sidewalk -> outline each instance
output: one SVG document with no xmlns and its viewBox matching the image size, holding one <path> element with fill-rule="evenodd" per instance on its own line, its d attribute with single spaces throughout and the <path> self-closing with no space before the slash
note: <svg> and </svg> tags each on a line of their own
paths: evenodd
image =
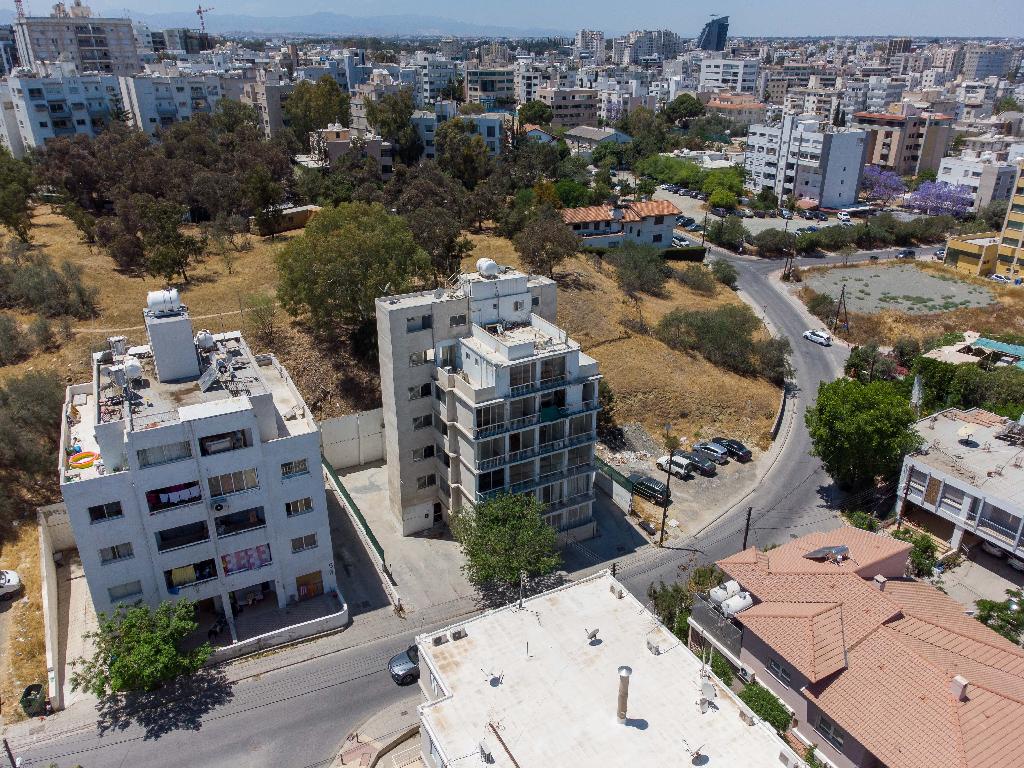
<svg viewBox="0 0 1024 768">
<path fill-rule="evenodd" d="M 347 737 L 338 754 L 332 763 L 330 768 L 341 768 L 345 766 L 359 766 L 367 768 L 377 765 L 378 761 L 397 746 L 408 740 L 419 731 L 419 716 L 417 708 L 424 700 L 421 690 L 418 685 L 410 688 L 411 693 L 399 701 L 375 714 Z M 418 740 L 413 757 L 413 762 L 419 757 Z"/>
</svg>

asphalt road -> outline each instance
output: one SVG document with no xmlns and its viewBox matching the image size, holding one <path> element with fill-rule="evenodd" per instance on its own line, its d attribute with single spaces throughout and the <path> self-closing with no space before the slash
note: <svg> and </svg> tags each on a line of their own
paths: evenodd
<svg viewBox="0 0 1024 768">
<path fill-rule="evenodd" d="M 343 739 L 373 713 L 401 699 L 408 692 L 394 685 L 384 666 L 388 658 L 406 647 L 415 635 L 432 627 L 411 619 L 402 632 L 344 650 L 329 650 L 338 639 L 326 639 L 291 666 L 230 685 L 211 682 L 205 695 L 166 703 L 148 715 L 114 713 L 96 723 L 89 712 L 60 714 L 45 734 L 21 733 L 11 741 L 24 766 L 107 768 L 144 765 L 148 768 L 179 768 L 183 765 L 223 768 L 311 768 L 328 765 Z M 768 275 L 781 267 L 781 262 L 758 260 L 718 252 L 738 268 L 740 288 L 762 311 L 774 329 L 792 340 L 795 375 L 788 405 L 794 418 L 783 449 L 763 483 L 693 539 L 662 549 L 645 548 L 620 564 L 618 575 L 633 592 L 643 598 L 650 582 L 677 580 L 694 562 L 709 562 L 740 550 L 747 507 L 753 507 L 748 544 L 763 546 L 839 524 L 833 505 L 841 502 L 819 460 L 809 455 L 809 438 L 803 424 L 803 411 L 812 403 L 819 383 L 837 377 L 847 352 L 843 347 L 822 348 L 800 338 L 807 325 L 803 315 L 771 285 Z M 804 259 L 818 264 L 836 259 Z"/>
</svg>

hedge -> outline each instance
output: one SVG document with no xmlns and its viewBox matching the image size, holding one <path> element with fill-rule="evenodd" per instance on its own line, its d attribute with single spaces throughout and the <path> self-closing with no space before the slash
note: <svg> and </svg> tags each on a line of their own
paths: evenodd
<svg viewBox="0 0 1024 768">
<path fill-rule="evenodd" d="M 766 688 L 757 683 L 753 683 L 745 686 L 738 696 L 760 718 L 775 728 L 781 736 L 789 729 L 792 722 L 792 715 L 779 699 Z"/>
<path fill-rule="evenodd" d="M 702 262 L 706 254 L 707 250 L 704 246 L 687 246 L 678 248 L 670 248 L 663 251 L 662 255 L 666 260 L 675 261 L 683 261 Z"/>
</svg>

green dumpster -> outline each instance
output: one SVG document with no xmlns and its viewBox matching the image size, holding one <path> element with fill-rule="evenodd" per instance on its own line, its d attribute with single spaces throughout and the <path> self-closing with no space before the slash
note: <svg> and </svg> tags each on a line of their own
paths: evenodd
<svg viewBox="0 0 1024 768">
<path fill-rule="evenodd" d="M 20 704 L 26 715 L 32 717 L 44 715 L 46 708 L 46 694 L 43 685 L 37 683 L 29 686 L 25 689 L 20 699 Z"/>
</svg>

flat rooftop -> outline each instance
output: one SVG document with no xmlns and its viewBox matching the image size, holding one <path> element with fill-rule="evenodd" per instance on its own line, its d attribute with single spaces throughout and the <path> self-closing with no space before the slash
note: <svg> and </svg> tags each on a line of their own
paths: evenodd
<svg viewBox="0 0 1024 768">
<path fill-rule="evenodd" d="M 482 276 L 475 272 L 470 272 L 459 275 L 457 284 L 426 290 L 377 298 L 376 302 L 385 306 L 389 309 L 402 309 L 429 305 L 433 302 L 467 298 L 462 287 L 464 283 L 490 281 L 494 279 Z M 547 284 L 553 282 L 548 278 L 540 275 L 526 274 L 509 267 L 504 267 L 500 277 L 508 277 L 525 276 L 529 287 Z"/>
<path fill-rule="evenodd" d="M 691 764 L 690 750 L 699 750 L 706 758 L 693 763 L 713 767 L 775 768 L 799 764 L 789 747 L 766 724 L 740 719 L 745 706 L 711 678 L 702 677 L 702 662 L 606 571 L 525 601 L 521 610 L 515 605 L 493 611 L 442 631 L 418 636 L 421 658 L 435 671 L 448 695 L 420 707 L 423 722 L 451 766 L 461 757 L 479 754 L 481 742 L 486 743 L 495 765 L 505 768 L 624 765 L 641 768 Z M 626 725 L 616 721 L 619 666 L 631 667 Z M 713 685 L 713 703 L 702 713 L 700 704 L 704 682 Z M 433 638 L 450 635 L 456 629 L 465 630 L 465 637 L 435 646 Z M 587 640 L 592 630 L 598 630 L 597 640 Z"/>
<path fill-rule="evenodd" d="M 996 497 L 1019 506 L 1024 503 L 1024 429 L 1013 421 L 981 409 L 947 409 L 917 422 L 916 429 L 924 440 L 923 453 L 913 456 L 913 462 L 933 467 L 963 480 L 981 491 L 987 496 Z"/>
</svg>

